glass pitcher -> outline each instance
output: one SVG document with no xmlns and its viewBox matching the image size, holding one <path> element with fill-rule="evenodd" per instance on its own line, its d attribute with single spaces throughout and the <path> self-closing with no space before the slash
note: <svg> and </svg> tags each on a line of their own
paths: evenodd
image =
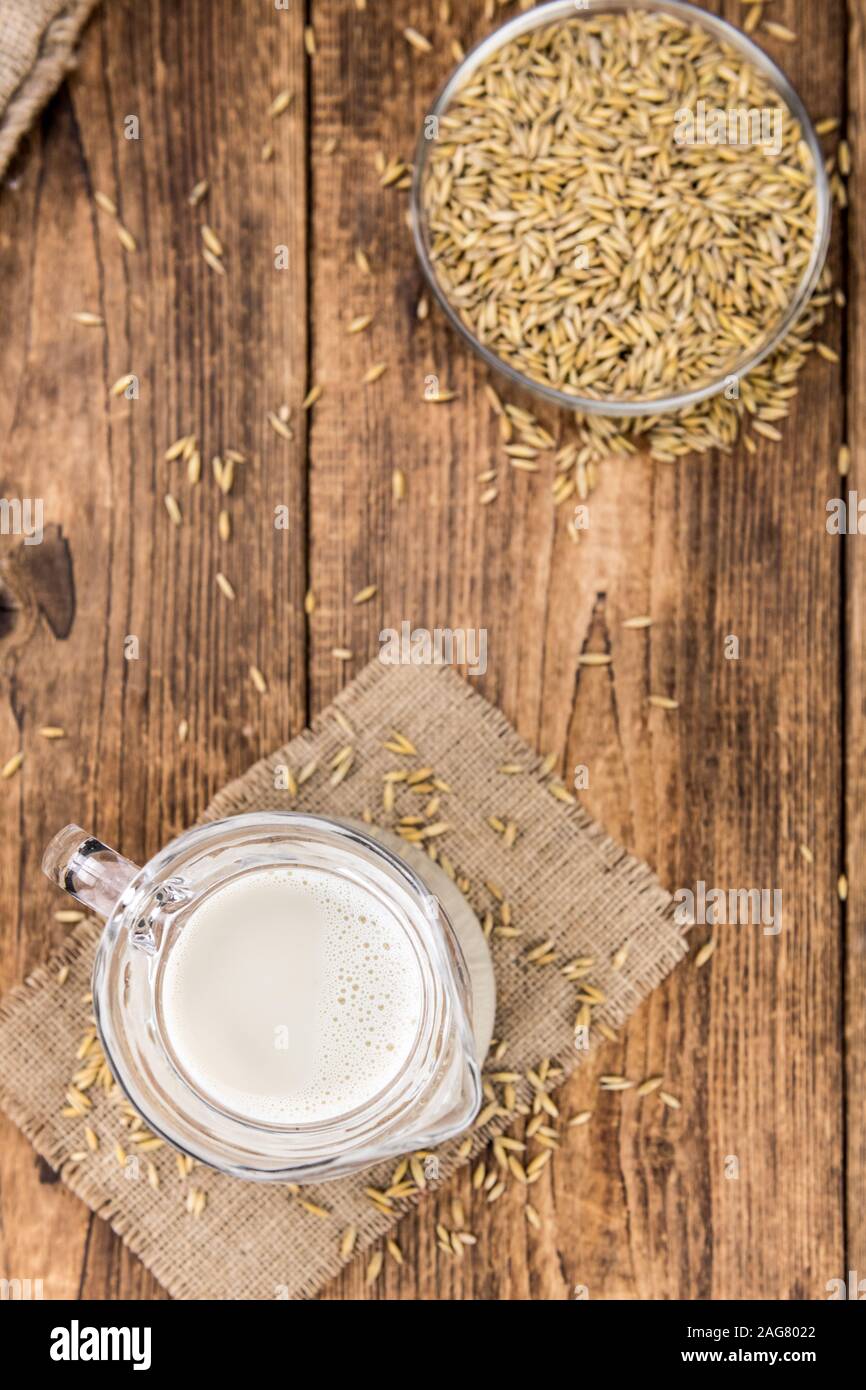
<svg viewBox="0 0 866 1390">
<path fill-rule="evenodd" d="M 113 1076 L 153 1132 L 199 1161 L 240 1178 L 304 1183 L 343 1176 L 387 1157 L 436 1146 L 470 1126 L 480 1107 L 481 1089 L 478 1043 L 473 1030 L 471 978 L 462 947 L 440 899 L 405 861 L 356 825 L 295 813 L 269 811 L 242 815 L 195 827 L 178 837 L 140 869 L 74 824 L 58 832 L 44 853 L 43 868 L 48 877 L 106 923 L 96 956 L 93 980 L 94 1013 L 100 1040 Z M 216 896 L 248 887 L 250 875 L 265 875 L 277 900 L 274 921 L 300 933 L 308 951 L 309 933 L 292 924 L 292 902 L 280 900 L 281 884 L 305 894 L 321 883 L 374 904 L 376 921 L 391 932 L 413 983 L 407 1040 L 396 1070 L 372 1093 L 345 1108 L 336 1102 L 309 1117 L 265 1111 L 251 1093 L 251 1106 L 231 1100 L 219 1074 L 211 1084 L 183 1053 L 173 1000 L 182 959 L 187 976 L 197 959 L 203 986 L 193 972 L 191 1001 L 229 1071 L 235 1061 L 234 1036 L 226 1020 L 232 1011 L 231 982 L 220 975 L 213 999 L 207 936 L 208 911 L 216 923 Z M 256 987 L 259 966 L 250 963 L 238 934 L 258 930 L 249 920 L 223 912 L 218 930 L 229 933 L 241 990 Z M 291 1019 L 283 1033 L 263 1007 L 262 1027 L 274 1030 L 273 1046 L 284 1048 L 289 1064 L 304 1069 L 312 1059 L 293 1043 Z M 304 958 L 292 983 L 301 1013 L 316 992 L 317 968 Z M 312 1020 L 326 1050 L 339 1023 L 336 1005 L 333 1024 Z M 371 990 L 368 1018 L 375 1022 L 376 963 L 362 973 Z M 364 931 L 347 910 L 339 931 Z M 262 983 L 264 995 L 274 996 L 273 972 Z M 431 862 L 427 879 L 438 874 L 453 894 L 453 886 Z M 205 951 L 189 954 L 196 938 Z M 358 1035 L 358 1048 L 371 1043 Z"/>
</svg>

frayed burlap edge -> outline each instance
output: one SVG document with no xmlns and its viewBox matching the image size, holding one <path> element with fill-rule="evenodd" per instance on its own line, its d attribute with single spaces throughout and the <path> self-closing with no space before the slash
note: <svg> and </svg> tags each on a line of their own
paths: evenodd
<svg viewBox="0 0 866 1390">
<path fill-rule="evenodd" d="M 44 105 L 55 92 L 76 62 L 74 50 L 85 24 L 99 0 L 69 0 L 63 11 L 46 25 L 36 62 L 23 74 L 20 83 L 9 100 L 0 119 L 0 178 L 1 180 L 19 143 Z"/>
</svg>

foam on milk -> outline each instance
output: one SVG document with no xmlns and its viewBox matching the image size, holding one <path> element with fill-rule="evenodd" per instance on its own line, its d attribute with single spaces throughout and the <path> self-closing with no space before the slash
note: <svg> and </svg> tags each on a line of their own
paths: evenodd
<svg viewBox="0 0 866 1390">
<path fill-rule="evenodd" d="M 368 1101 L 391 1081 L 409 1056 L 418 1034 L 422 991 L 421 967 L 408 934 L 393 911 L 365 887 L 338 874 L 305 867 L 251 870 L 217 889 L 189 914 L 166 960 L 160 994 L 162 1020 L 171 1049 L 192 1084 L 220 1108 L 238 1113 L 257 1123 L 286 1124 L 318 1122 L 341 1115 Z"/>
</svg>

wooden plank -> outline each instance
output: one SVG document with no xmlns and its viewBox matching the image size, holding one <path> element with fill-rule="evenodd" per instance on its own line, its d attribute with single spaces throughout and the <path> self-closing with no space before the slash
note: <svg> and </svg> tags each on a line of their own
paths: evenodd
<svg viewBox="0 0 866 1390">
<path fill-rule="evenodd" d="M 866 1213 L 862 1198 L 866 1176 L 866 1119 L 861 1101 L 864 1087 L 866 1048 L 866 890 L 861 869 L 866 851 L 866 807 L 863 795 L 862 751 L 866 734 L 866 569 L 859 533 L 834 541 L 843 550 L 846 596 L 846 624 L 845 673 L 846 685 L 845 732 L 846 775 L 844 868 L 850 882 L 845 912 L 844 985 L 847 1119 L 845 1165 L 847 1232 L 846 1260 L 834 1276 L 848 1281 L 848 1271 L 854 1271 L 857 1284 L 866 1278 Z M 862 193 L 866 156 L 859 134 L 866 116 L 866 74 L 862 58 L 866 41 L 866 6 L 856 2 L 849 7 L 847 124 L 851 133 L 852 170 L 848 216 L 848 322 L 844 345 L 847 370 L 846 433 L 851 452 L 850 474 L 829 493 L 848 502 L 849 493 L 863 487 L 866 476 L 866 215 Z M 848 1297 L 864 1296 L 849 1289 Z"/>
<path fill-rule="evenodd" d="M 59 898 L 38 870 L 42 847 L 65 820 L 78 820 L 136 860 L 149 855 L 199 814 L 216 788 L 305 724 L 305 444 L 303 426 L 289 443 L 269 428 L 266 413 L 303 397 L 306 368 L 306 207 L 305 74 L 301 8 L 263 13 L 224 1 L 203 6 L 103 6 L 84 40 L 80 66 L 19 157 L 0 206 L 5 331 L 0 346 L 1 493 L 43 498 L 48 531 L 42 547 L 2 539 L 0 750 L 26 749 L 23 772 L 2 788 L 3 989 L 39 962 L 64 931 L 51 917 Z M 105 1226 L 43 1172 L 25 1141 L 4 1120 L 2 1150 L 2 1268 L 46 1277 L 46 1296 L 159 1297 L 160 1289 Z M 231 446 L 247 453 L 228 501 L 235 533 L 227 546 L 216 535 L 221 499 L 209 460 Z M 192 430 L 201 442 L 204 478 L 195 490 L 162 454 L 175 438 Z M 93 204 L 94 189 L 112 196 L 139 244 L 137 254 L 122 251 L 112 221 Z M 202 262 L 199 223 L 214 225 L 225 245 L 225 277 Z M 127 371 L 140 378 L 139 400 L 113 399 L 110 384 Z M 294 107 L 276 122 L 268 118 L 269 101 L 283 86 L 295 91 Z M 104 315 L 105 332 L 71 324 L 69 314 L 84 309 Z M 176 532 L 162 503 L 169 489 L 180 499 L 184 525 Z M 66 726 L 66 741 L 47 744 L 35 731 L 48 722 Z M 270 690 L 263 700 L 247 676 L 251 662 L 264 669 Z M 216 570 L 227 572 L 238 594 L 230 604 L 215 589 Z M 187 195 L 202 176 L 211 180 L 208 198 L 194 210 Z M 274 507 L 290 507 L 290 531 L 274 529 Z M 138 636 L 140 659 L 124 660 L 124 638 Z M 263 164 L 258 155 L 266 136 L 274 139 L 275 160 Z M 139 140 L 123 138 L 128 115 L 139 117 Z M 288 248 L 288 269 L 274 268 L 278 246 Z M 180 745 L 177 726 L 186 719 L 190 738 Z"/>
<path fill-rule="evenodd" d="M 350 646 L 356 667 L 376 651 L 378 630 L 399 625 L 486 627 L 491 667 L 479 685 L 539 748 L 559 751 L 563 770 L 589 766 L 588 808 L 674 888 L 697 883 L 781 889 L 786 927 L 777 937 L 746 926 L 726 929 L 712 966 L 682 968 L 563 1096 L 566 1113 L 593 1106 L 593 1122 L 574 1132 L 533 1197 L 546 1225 L 539 1236 L 526 1227 L 519 1190 L 489 1209 L 460 1185 L 480 1247 L 459 1265 L 440 1257 L 433 1232 L 436 1220 L 448 1221 L 448 1195 L 401 1224 L 405 1266 L 390 1265 L 374 1297 L 566 1298 L 581 1287 L 602 1298 L 815 1297 L 842 1258 L 839 916 L 835 895 L 840 787 L 839 570 L 820 523 L 840 427 L 825 401 L 840 389 L 838 369 L 817 360 L 806 374 L 781 447 L 666 467 L 608 465 L 591 504 L 591 530 L 576 550 L 553 515 L 546 480 L 504 475 L 480 369 L 434 313 L 420 326 L 414 311 L 423 287 L 405 227 L 401 194 L 377 188 L 374 153 L 407 159 L 435 89 L 450 67 L 449 40 L 478 34 L 435 23 L 426 5 L 399 3 L 385 21 L 324 5 L 313 7 L 318 49 L 313 64 L 313 371 L 326 384 L 311 433 L 311 570 L 319 604 L 312 626 L 312 706 L 321 709 L 347 677 L 330 648 Z M 768 43 L 819 115 L 843 84 L 843 7 L 835 5 L 797 14 L 798 45 Z M 597 1071 L 664 1072 L 683 1109 L 595 1092 Z M 450 406 L 421 405 L 424 378 L 434 372 L 459 395 Z M 500 459 L 497 504 L 483 508 L 476 476 Z M 360 1269 L 351 1269 L 327 1291 L 334 1298 L 367 1296 Z M 576 659 L 589 643 L 614 653 L 612 669 L 580 670 Z M 410 50 L 401 35 L 408 24 L 435 39 L 432 56 Z M 395 507 L 388 482 L 394 463 L 407 472 L 409 497 Z M 675 716 L 647 709 L 652 691 L 676 694 L 682 706 Z M 649 610 L 655 623 L 649 634 L 622 632 L 623 618 Z M 368 582 L 379 585 L 375 601 L 353 611 L 350 596 Z M 359 385 L 365 366 L 382 359 L 389 370 L 375 386 Z M 349 317 L 376 314 L 365 335 L 346 334 Z M 352 263 L 359 243 L 374 267 L 368 279 Z M 724 639 L 733 632 L 740 640 L 740 660 L 725 660 Z M 325 155 L 322 141 L 335 135 L 339 148 Z"/>
</svg>

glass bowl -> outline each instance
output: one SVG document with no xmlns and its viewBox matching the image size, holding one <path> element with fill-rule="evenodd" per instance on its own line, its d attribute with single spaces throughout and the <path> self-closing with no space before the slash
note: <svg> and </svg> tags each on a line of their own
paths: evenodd
<svg viewBox="0 0 866 1390">
<path fill-rule="evenodd" d="M 720 393 L 732 377 L 743 377 L 780 345 L 803 311 L 815 289 L 824 264 L 830 232 L 831 198 L 819 141 L 805 107 L 783 72 L 750 38 L 729 23 L 683 0 L 579 0 L 552 0 L 505 23 L 470 50 L 445 83 L 425 120 L 445 115 L 454 98 L 491 55 L 520 36 L 565 19 L 576 21 L 606 13 L 620 13 L 637 9 L 666 15 L 700 26 L 731 47 L 763 74 L 800 125 L 802 139 L 811 153 L 815 178 L 815 231 L 809 261 L 785 311 L 718 377 L 680 392 L 650 394 L 640 397 L 589 396 L 572 393 L 524 374 L 479 340 L 448 298 L 436 275 L 424 205 L 423 190 L 429 153 L 433 143 L 422 128 L 417 144 L 411 200 L 412 227 L 418 257 L 432 292 L 452 325 L 490 367 L 533 395 L 570 410 L 609 416 L 628 417 L 677 411 Z"/>
</svg>

